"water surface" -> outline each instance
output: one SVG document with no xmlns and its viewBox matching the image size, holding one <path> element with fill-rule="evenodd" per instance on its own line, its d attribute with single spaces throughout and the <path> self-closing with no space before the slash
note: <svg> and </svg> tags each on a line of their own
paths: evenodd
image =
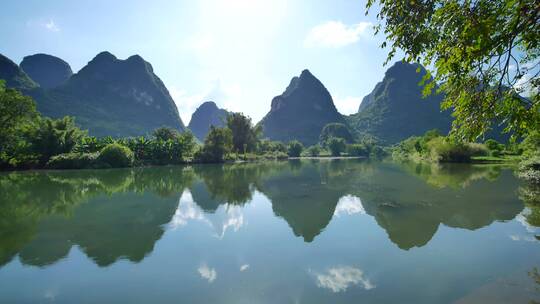
<svg viewBox="0 0 540 304">
<path fill-rule="evenodd" d="M 511 170 L 494 166 L 451 165 L 439 166 L 353 160 L 310 160 L 253 164 L 206 165 L 109 170 L 53 171 L 6 173 L 0 175 L 0 303 L 527 303 L 540 298 L 535 279 L 535 269 L 540 266 L 540 249 L 537 205 L 532 204 L 523 193 L 528 189 L 515 178 Z"/>
</svg>

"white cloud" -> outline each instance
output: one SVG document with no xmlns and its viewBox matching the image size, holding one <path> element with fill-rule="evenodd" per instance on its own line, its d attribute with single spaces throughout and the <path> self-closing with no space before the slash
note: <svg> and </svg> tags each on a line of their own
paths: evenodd
<svg viewBox="0 0 540 304">
<path fill-rule="evenodd" d="M 327 270 L 326 274 L 316 274 L 317 286 L 323 288 L 330 289 L 333 293 L 341 292 L 345 291 L 348 287 L 355 285 L 361 284 L 364 289 L 369 290 L 375 288 L 376 286 L 370 282 L 368 278 L 364 278 L 363 272 L 359 269 L 354 267 L 348 266 L 339 266 Z"/>
<path fill-rule="evenodd" d="M 240 270 L 242 272 L 248 269 L 250 265 L 248 264 L 243 264 L 245 265 L 241 265 Z"/>
<path fill-rule="evenodd" d="M 359 106 L 362 100 L 362 98 L 360 97 L 348 96 L 342 98 L 338 97 L 334 99 L 334 103 L 336 107 L 341 114 L 347 115 L 357 113 L 358 111 Z"/>
<path fill-rule="evenodd" d="M 528 73 L 519 78 L 519 79 L 514 85 L 514 89 L 522 95 L 527 96 L 527 97 L 533 95 L 533 93 L 536 93 L 535 89 L 532 85 L 533 76 L 532 73 Z"/>
<path fill-rule="evenodd" d="M 340 198 L 333 214 L 339 217 L 341 214 L 345 214 L 350 215 L 359 213 L 360 214 L 366 214 L 361 201 L 359 197 L 354 196 L 350 195 L 347 195 Z"/>
<path fill-rule="evenodd" d="M 338 48 L 357 42 L 361 36 L 367 36 L 371 31 L 372 23 L 368 22 L 362 22 L 348 26 L 340 21 L 329 21 L 322 24 L 318 25 L 311 29 L 304 41 L 304 46 L 309 47 L 327 47 Z"/>
<path fill-rule="evenodd" d="M 175 103 L 178 109 L 181 118 L 185 125 L 189 123 L 191 116 L 195 110 L 204 100 L 206 93 L 202 92 L 194 94 L 188 94 L 188 92 L 182 89 L 173 86 L 169 88 L 169 92 Z"/>
<path fill-rule="evenodd" d="M 56 23 L 55 24 L 54 20 L 50 19 L 49 21 L 44 24 L 44 27 L 48 30 L 52 32 L 59 32 L 60 30 L 60 29 Z"/>
<path fill-rule="evenodd" d="M 217 277 L 217 273 L 215 269 L 213 268 L 209 268 L 205 263 L 198 268 L 198 271 L 200 275 L 203 279 L 205 279 L 210 283 L 212 283 Z"/>
</svg>

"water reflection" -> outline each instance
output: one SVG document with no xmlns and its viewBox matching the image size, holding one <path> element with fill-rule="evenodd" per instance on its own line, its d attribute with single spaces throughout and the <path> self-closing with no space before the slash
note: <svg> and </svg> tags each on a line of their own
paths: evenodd
<svg viewBox="0 0 540 304">
<path fill-rule="evenodd" d="M 189 190 L 185 190 L 180 199 L 180 201 L 172 219 L 169 224 L 172 229 L 176 229 L 180 227 L 185 226 L 191 221 L 197 221 L 202 222 L 212 227 L 215 232 L 217 237 L 222 239 L 228 229 L 232 229 L 233 231 L 237 231 L 244 225 L 244 218 L 241 206 L 225 203 L 217 205 L 215 209 L 211 212 L 206 212 L 194 201 L 192 194 Z"/>
<path fill-rule="evenodd" d="M 206 264 L 202 264 L 197 270 L 200 276 L 204 279 L 211 283 L 217 278 L 217 273 L 215 269 L 213 268 L 208 267 Z"/>
<path fill-rule="evenodd" d="M 337 266 L 329 269 L 324 273 L 316 273 L 316 283 L 318 287 L 325 288 L 330 290 L 335 293 L 342 292 L 351 286 L 358 285 L 362 287 L 366 290 L 372 289 L 376 287 L 370 280 L 364 277 L 363 271 L 358 268 L 350 266 Z"/>
<path fill-rule="evenodd" d="M 221 238 L 228 232 L 238 231 L 245 223 L 244 207 L 251 202 L 256 191 L 260 192 L 269 199 L 273 213 L 287 223 L 295 236 L 301 237 L 305 242 L 314 242 L 336 216 L 368 214 L 386 231 L 390 241 L 405 250 L 426 245 L 433 237 L 441 224 L 451 227 L 473 230 L 489 225 L 495 221 L 511 220 L 519 214 L 528 225 L 538 226 L 539 210 L 535 189 L 522 188 L 519 193 L 527 208 L 522 212 L 524 205 L 511 190 L 520 187 L 511 172 L 497 167 L 453 166 L 433 166 L 343 160 L 339 161 L 298 161 L 255 164 L 209 165 L 118 170 L 33 172 L 0 174 L 0 265 L 4 265 L 18 255 L 21 262 L 27 265 L 44 266 L 54 263 L 66 257 L 72 247 L 77 246 L 99 266 L 107 266 L 120 259 L 138 262 L 151 253 L 156 243 L 168 229 L 180 229 L 192 222 L 201 222 L 211 227 L 216 237 Z M 360 270 L 353 267 L 335 267 L 317 275 L 317 284 L 337 292 L 353 284 L 362 284 L 366 290 L 370 286 Z M 197 272 L 211 283 L 217 278 L 216 270 L 203 264 Z M 513 236 L 518 240 L 530 240 L 531 236 Z M 249 268 L 247 264 L 240 267 L 241 272 Z"/>
<path fill-rule="evenodd" d="M 352 195 L 347 195 L 340 198 L 337 204 L 336 208 L 334 212 L 334 216 L 346 215 L 361 214 L 366 214 L 366 211 L 364 209 L 360 198 Z"/>
<path fill-rule="evenodd" d="M 469 166 L 441 167 L 435 171 L 431 171 L 433 175 L 426 175 L 427 170 L 419 170 L 411 171 L 408 166 L 400 166 L 393 164 L 387 164 L 379 167 L 367 181 L 358 181 L 357 195 L 362 198 L 363 205 L 367 213 L 374 216 L 379 225 L 386 230 L 390 239 L 402 249 L 424 246 L 429 242 L 441 224 L 451 227 L 473 230 L 486 226 L 495 221 L 512 220 L 523 208 L 523 203 L 515 198 L 515 193 L 507 189 L 517 189 L 518 182 L 512 175 L 511 171 L 500 172 L 495 169 L 498 177 L 494 179 L 493 168 Z"/>
<path fill-rule="evenodd" d="M 520 198 L 524 203 L 526 207 L 521 213 L 518 217 L 518 219 L 527 229 L 527 230 L 531 235 L 524 237 L 527 239 L 533 239 L 540 240 L 540 229 L 537 228 L 540 227 L 540 184 L 526 184 L 519 188 L 518 192 Z"/>
</svg>

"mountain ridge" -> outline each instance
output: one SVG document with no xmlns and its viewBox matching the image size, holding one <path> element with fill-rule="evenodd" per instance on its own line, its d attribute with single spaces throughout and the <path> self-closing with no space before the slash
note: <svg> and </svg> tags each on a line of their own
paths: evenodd
<svg viewBox="0 0 540 304">
<path fill-rule="evenodd" d="M 50 88 L 39 87 L 24 71 L 10 60 L 0 59 L 0 77 L 5 74 L 16 75 L 8 79 L 8 86 L 21 89 L 24 93 L 33 97 L 36 101 L 38 110 L 44 115 L 54 118 L 62 117 L 66 115 L 75 117 L 76 123 L 84 129 L 88 129 L 90 135 L 120 137 L 145 135 L 150 133 L 156 128 L 165 126 L 184 131 L 185 127 L 179 115 L 177 107 L 164 84 L 158 76 L 154 74 L 152 66 L 139 55 L 133 55 L 124 60 L 119 59 L 109 52 L 105 51 L 98 54 L 79 71 L 57 86 Z"/>
<path fill-rule="evenodd" d="M 23 90 L 30 90 L 35 89 L 40 86 L 28 76 L 17 64 L 7 57 L 1 54 L 0 55 L 0 79 L 2 79 L 6 82 L 6 86 L 12 88 Z"/>
<path fill-rule="evenodd" d="M 193 133 L 200 141 L 204 141 L 204 140 L 210 129 L 210 126 L 219 127 L 224 127 L 226 124 L 226 119 L 229 114 L 230 113 L 226 110 L 218 107 L 215 102 L 211 101 L 206 101 L 201 104 L 194 112 L 191 117 L 188 127 Z"/>
<path fill-rule="evenodd" d="M 47 89 L 55 87 L 60 85 L 69 79 L 73 74 L 71 67 L 68 63 L 60 58 L 47 54 L 41 53 L 25 56 L 19 66 L 25 73 L 41 87 Z"/>
<path fill-rule="evenodd" d="M 421 65 L 414 63 L 407 63 L 403 61 L 398 61 L 386 71 L 383 80 L 376 84 L 372 92 L 364 97 L 357 113 L 347 116 L 346 119 L 350 126 L 360 137 L 368 134 L 376 137 L 386 144 L 393 144 L 414 135 L 421 135 L 432 129 L 437 129 L 444 134 L 449 132 L 452 120 L 449 111 L 443 112 L 439 108 L 444 95 L 434 94 L 424 97 L 420 83 L 426 71 Z"/>
<path fill-rule="evenodd" d="M 306 69 L 301 72 L 300 76 L 293 77 L 284 92 L 272 99 L 270 111 L 266 114 L 260 122 L 263 128 L 264 136 L 270 139 L 284 141 L 298 140 L 305 145 L 312 145 L 317 143 L 322 129 L 326 124 L 336 122 L 343 123 L 345 122 L 342 116 L 337 110 L 330 94 L 324 85 L 308 70 Z"/>
</svg>

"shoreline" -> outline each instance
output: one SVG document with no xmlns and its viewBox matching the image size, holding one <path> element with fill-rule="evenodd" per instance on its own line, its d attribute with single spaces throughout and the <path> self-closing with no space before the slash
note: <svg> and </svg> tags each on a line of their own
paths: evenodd
<svg viewBox="0 0 540 304">
<path fill-rule="evenodd" d="M 47 167 L 39 168 L 26 168 L 4 169 L 0 170 L 0 174 L 4 173 L 15 172 L 45 171 L 85 170 L 106 170 L 115 169 L 138 168 L 163 167 L 170 166 L 195 165 L 214 164 L 231 164 L 248 163 L 271 162 L 278 161 L 301 160 L 305 159 L 308 160 L 330 160 L 353 159 L 369 159 L 369 157 L 355 156 L 318 156 L 316 157 L 308 156 L 306 157 L 299 157 L 277 158 L 272 159 L 263 157 L 255 159 L 239 160 L 229 160 L 221 162 L 194 162 L 190 161 L 174 164 L 152 165 L 137 165 L 126 167 L 120 167 L 116 168 L 112 167 L 102 168 L 68 168 L 64 169 L 46 168 Z"/>
</svg>

